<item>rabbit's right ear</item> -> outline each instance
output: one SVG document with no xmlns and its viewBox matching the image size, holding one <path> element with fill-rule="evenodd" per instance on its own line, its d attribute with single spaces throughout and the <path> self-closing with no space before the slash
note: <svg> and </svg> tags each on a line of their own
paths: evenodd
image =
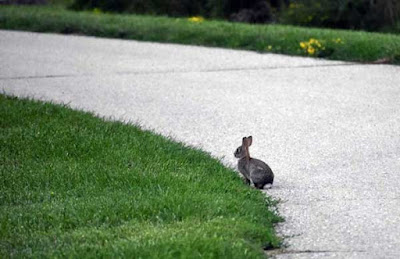
<svg viewBox="0 0 400 259">
<path fill-rule="evenodd" d="M 250 137 L 247 137 L 247 145 L 250 146 L 252 145 L 252 136 L 248 136 Z"/>
</svg>

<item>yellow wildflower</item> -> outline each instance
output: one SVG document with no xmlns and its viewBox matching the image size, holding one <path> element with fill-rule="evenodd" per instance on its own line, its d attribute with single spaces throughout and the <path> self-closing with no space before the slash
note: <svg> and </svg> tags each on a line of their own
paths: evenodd
<svg viewBox="0 0 400 259">
<path fill-rule="evenodd" d="M 187 19 L 191 22 L 200 23 L 204 21 L 204 18 L 201 16 L 194 16 Z"/>
<path fill-rule="evenodd" d="M 272 49 L 272 46 L 270 45 L 268 45 L 267 49 L 270 50 Z"/>
<path fill-rule="evenodd" d="M 314 48 L 310 46 L 309 46 L 307 50 L 307 52 L 311 55 L 313 55 L 315 52 L 315 48 Z"/>
<path fill-rule="evenodd" d="M 321 52 L 321 50 L 325 50 L 325 48 L 322 43 L 318 40 L 314 38 L 310 38 L 309 40 L 304 42 L 300 42 L 300 46 L 306 54 L 311 55 L 317 54 Z"/>
</svg>

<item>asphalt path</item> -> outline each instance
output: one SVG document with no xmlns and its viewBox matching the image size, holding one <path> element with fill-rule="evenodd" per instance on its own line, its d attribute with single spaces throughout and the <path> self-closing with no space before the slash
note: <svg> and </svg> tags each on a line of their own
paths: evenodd
<svg viewBox="0 0 400 259">
<path fill-rule="evenodd" d="M 276 174 L 273 188 L 264 192 L 280 200 L 279 211 L 287 220 L 276 228 L 285 239 L 287 248 L 273 253 L 278 258 L 400 258 L 400 67 L 387 65 L 366 65 L 233 50 L 75 36 L 6 31 L 0 31 L 0 91 L 6 94 L 68 104 L 72 108 L 91 111 L 100 116 L 136 123 L 144 127 L 209 152 L 229 166 L 235 166 L 234 150 L 241 142 L 242 136 L 253 135 L 251 155 L 267 162 Z"/>
</svg>

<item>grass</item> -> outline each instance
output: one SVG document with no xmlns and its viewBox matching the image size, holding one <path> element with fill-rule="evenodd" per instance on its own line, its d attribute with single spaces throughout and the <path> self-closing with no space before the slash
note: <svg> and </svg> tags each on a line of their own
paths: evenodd
<svg viewBox="0 0 400 259">
<path fill-rule="evenodd" d="M 0 95 L 0 258 L 17 257 L 44 257 L 97 258 L 108 257 L 155 258 L 264 258 L 263 247 L 278 247 L 280 242 L 274 233 L 273 224 L 281 220 L 272 210 L 275 204 L 262 193 L 243 184 L 238 175 L 207 154 L 131 125 L 104 120 L 83 112 L 71 110 L 64 106 L 14 98 Z"/>
<path fill-rule="evenodd" d="M 173 18 L 136 15 L 109 14 L 98 12 L 79 12 L 69 11 L 61 7 L 0 6 L 0 28 L 4 29 L 23 30 L 42 32 L 70 33 L 105 37 L 131 39 L 146 41 L 165 42 L 219 47 L 304 56 L 321 57 L 336 60 L 367 62 L 382 60 L 387 63 L 400 64 L 400 35 L 327 29 L 306 28 L 280 25 L 254 25 L 217 21 L 191 22 L 184 18 Z M 312 51 L 300 47 L 300 42 L 307 42 L 311 39 L 316 39 L 323 46 Z"/>
</svg>

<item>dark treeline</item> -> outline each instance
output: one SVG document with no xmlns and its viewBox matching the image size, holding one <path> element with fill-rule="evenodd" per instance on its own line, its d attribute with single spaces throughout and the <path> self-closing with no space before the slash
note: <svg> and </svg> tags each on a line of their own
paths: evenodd
<svg viewBox="0 0 400 259">
<path fill-rule="evenodd" d="M 311 26 L 350 29 L 360 29 L 373 31 L 397 27 L 400 27 L 400 0 L 343 0 L 339 1 L 325 0 L 313 1 L 315 0 L 301 0 L 297 1 L 291 1 L 287 9 L 281 13 L 281 21 L 285 23 Z"/>
</svg>

